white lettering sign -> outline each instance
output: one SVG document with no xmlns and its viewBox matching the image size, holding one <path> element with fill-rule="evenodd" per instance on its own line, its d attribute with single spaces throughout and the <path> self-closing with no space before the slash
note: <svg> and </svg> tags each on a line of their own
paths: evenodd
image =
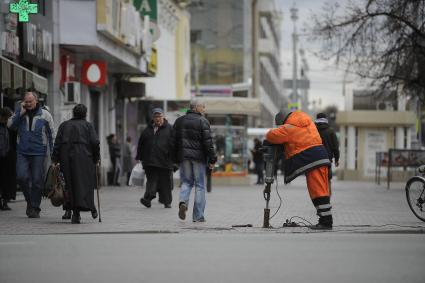
<svg viewBox="0 0 425 283">
<path fill-rule="evenodd" d="M 141 4 L 141 9 L 139 10 L 146 12 L 144 13 L 148 13 L 151 12 L 151 8 L 149 4 L 148 0 L 143 0 Z"/>
</svg>

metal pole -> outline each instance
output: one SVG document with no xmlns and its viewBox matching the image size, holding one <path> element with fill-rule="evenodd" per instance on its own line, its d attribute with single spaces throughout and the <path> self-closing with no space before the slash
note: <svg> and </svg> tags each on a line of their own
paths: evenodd
<svg viewBox="0 0 425 283">
<path fill-rule="evenodd" d="M 298 102 L 297 83 L 297 39 L 298 39 L 296 27 L 296 22 L 298 18 L 298 10 L 294 5 L 294 7 L 290 9 L 291 15 L 291 19 L 294 23 L 293 28 L 292 41 L 293 39 L 293 75 L 292 94 L 292 103 L 296 103 Z"/>
<path fill-rule="evenodd" d="M 417 99 L 417 110 L 418 128 L 417 127 L 418 134 L 418 140 L 419 148 L 422 148 L 423 144 L 422 143 L 422 117 L 421 119 L 422 113 L 422 105 L 421 101 L 418 96 Z"/>
<path fill-rule="evenodd" d="M 99 189 L 100 191 L 99 180 L 99 173 L 100 163 L 99 161 L 96 165 L 96 184 L 97 194 L 98 210 L 99 222 L 101 222 L 101 215 L 100 200 Z"/>
<path fill-rule="evenodd" d="M 258 87 L 258 56 L 257 52 L 258 38 L 258 26 L 257 5 L 258 1 L 256 0 L 252 0 L 251 5 L 251 16 L 252 34 L 251 32 L 252 39 L 251 37 L 252 47 L 251 45 L 252 51 L 251 53 L 252 57 L 252 63 L 251 61 L 252 67 L 252 97 L 259 97 L 259 95 L 257 91 Z"/>
</svg>

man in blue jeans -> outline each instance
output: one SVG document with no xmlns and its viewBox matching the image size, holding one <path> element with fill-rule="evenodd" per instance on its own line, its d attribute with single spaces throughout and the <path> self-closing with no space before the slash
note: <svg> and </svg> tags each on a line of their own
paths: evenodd
<svg viewBox="0 0 425 283">
<path fill-rule="evenodd" d="M 177 159 L 180 164 L 180 169 L 181 189 L 179 199 L 179 218 L 183 220 L 186 218 L 186 213 L 188 206 L 190 194 L 193 186 L 195 186 L 195 198 L 192 217 L 193 222 L 205 222 L 204 211 L 206 203 L 205 195 L 206 185 L 206 166 L 212 169 L 217 159 L 213 144 L 212 136 L 209 121 L 202 116 L 205 112 L 205 104 L 198 101 L 191 101 L 190 108 L 184 116 L 180 117 L 175 121 L 174 126 L 176 133 L 176 145 Z"/>
<path fill-rule="evenodd" d="M 26 213 L 29 218 L 39 218 L 42 188 L 44 183 L 44 162 L 47 150 L 47 145 L 52 150 L 54 130 L 53 119 L 49 112 L 41 107 L 38 103 L 38 99 L 37 94 L 33 91 L 27 91 L 21 106 L 8 120 L 8 127 L 17 130 L 17 159 L 16 166 L 18 183 L 24 194 L 27 205 Z"/>
</svg>

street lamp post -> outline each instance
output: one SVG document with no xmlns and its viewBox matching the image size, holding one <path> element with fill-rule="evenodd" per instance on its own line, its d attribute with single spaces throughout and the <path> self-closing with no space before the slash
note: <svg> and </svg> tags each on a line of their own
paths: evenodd
<svg viewBox="0 0 425 283">
<path fill-rule="evenodd" d="M 293 28 L 293 32 L 292 36 L 293 42 L 293 78 L 292 89 L 292 93 L 291 97 L 292 103 L 296 103 L 298 102 L 297 81 L 297 43 L 298 37 L 296 27 L 296 22 L 298 19 L 298 8 L 295 7 L 295 5 L 290 9 L 291 15 L 291 19 L 294 23 Z"/>
</svg>

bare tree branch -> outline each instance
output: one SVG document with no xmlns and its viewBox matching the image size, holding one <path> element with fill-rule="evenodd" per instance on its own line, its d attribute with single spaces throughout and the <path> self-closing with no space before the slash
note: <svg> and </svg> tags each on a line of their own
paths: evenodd
<svg viewBox="0 0 425 283">
<path fill-rule="evenodd" d="M 313 15 L 313 22 L 310 27 L 313 35 L 310 39 L 322 42 L 322 50 L 318 55 L 326 59 L 335 58 L 338 64 L 342 58 L 347 64 L 347 70 L 353 70 L 362 78 L 371 78 L 374 84 L 383 87 L 396 86 L 400 81 L 404 81 L 405 89 L 415 95 L 422 96 L 425 91 L 425 0 L 363 0 L 360 5 L 358 1 L 350 1 L 341 15 L 338 4 L 327 4 L 321 15 Z"/>
</svg>

